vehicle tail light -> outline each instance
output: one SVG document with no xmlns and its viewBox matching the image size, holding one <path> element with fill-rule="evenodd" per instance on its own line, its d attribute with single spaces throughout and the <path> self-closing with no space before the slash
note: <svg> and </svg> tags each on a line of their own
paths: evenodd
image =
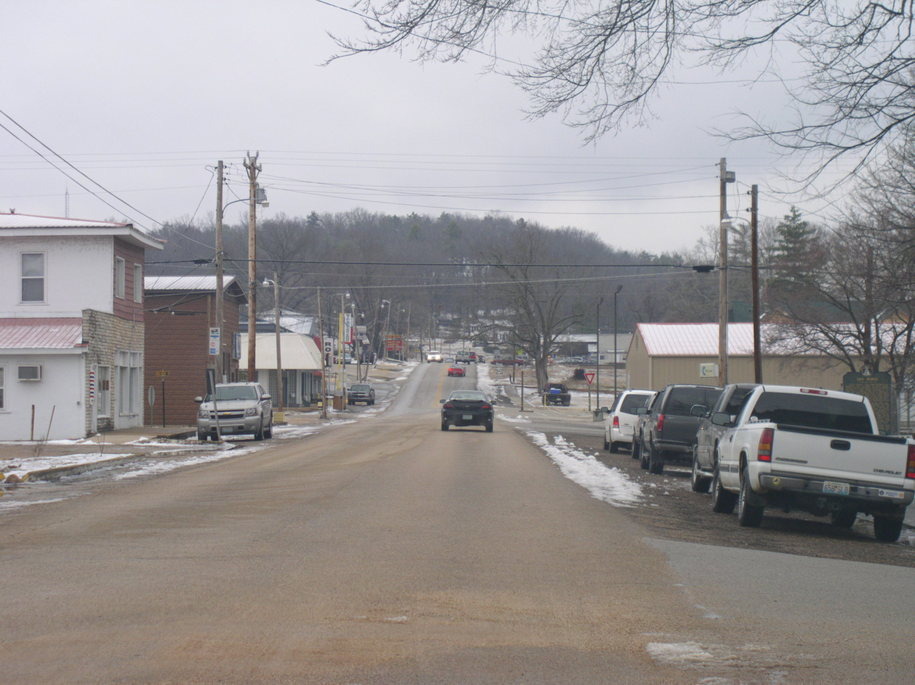
<svg viewBox="0 0 915 685">
<path fill-rule="evenodd" d="M 488 404 L 483 404 L 481 408 L 484 410 L 491 410 L 492 408 L 492 406 Z"/>
<path fill-rule="evenodd" d="M 665 415 L 663 414 L 659 414 L 657 419 L 657 423 L 656 425 L 657 431 L 662 431 L 663 429 L 664 424 L 665 420 Z"/>
<path fill-rule="evenodd" d="M 759 461 L 770 462 L 772 461 L 772 448 L 774 437 L 774 429 L 770 428 L 764 428 L 758 442 L 757 458 Z"/>
<path fill-rule="evenodd" d="M 618 429 L 619 429 L 620 425 L 619 419 L 618 415 L 613 417 L 612 427 Z"/>
<path fill-rule="evenodd" d="M 906 478 L 915 479 L 915 444 L 909 444 L 908 449 L 906 471 Z"/>
<path fill-rule="evenodd" d="M 828 392 L 824 390 L 818 389 L 805 388 L 801 388 L 800 391 L 802 393 L 820 395 L 828 395 Z"/>
<path fill-rule="evenodd" d="M 449 402 L 450 403 L 445 403 L 443 406 L 443 408 L 448 409 L 454 409 L 454 405 L 453 404 Z"/>
</svg>

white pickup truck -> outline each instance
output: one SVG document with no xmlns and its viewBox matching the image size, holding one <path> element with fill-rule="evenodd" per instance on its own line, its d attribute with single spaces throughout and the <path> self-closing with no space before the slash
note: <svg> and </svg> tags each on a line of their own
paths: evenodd
<svg viewBox="0 0 915 685">
<path fill-rule="evenodd" d="M 894 542 L 900 536 L 905 509 L 915 498 L 915 442 L 899 437 L 880 436 L 871 406 L 864 396 L 830 390 L 760 385 L 748 395 L 737 415 L 715 412 L 709 420 L 727 428 L 718 443 L 712 485 L 714 511 L 730 514 L 737 505 L 740 526 L 759 526 L 767 505 L 787 511 L 798 509 L 818 515 L 830 515 L 834 526 L 851 527 L 859 512 L 873 515 L 875 537 L 882 541 Z"/>
</svg>

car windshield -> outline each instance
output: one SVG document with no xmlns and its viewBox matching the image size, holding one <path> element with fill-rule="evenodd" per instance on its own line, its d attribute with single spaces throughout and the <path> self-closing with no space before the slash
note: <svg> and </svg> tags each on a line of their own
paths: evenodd
<svg viewBox="0 0 915 685">
<path fill-rule="evenodd" d="M 370 386 L 368 385 L 356 384 L 358 385 L 352 385 L 350 389 L 351 391 L 362 392 L 366 392 L 370 390 Z"/>
<path fill-rule="evenodd" d="M 485 401 L 485 397 L 482 392 L 470 390 L 464 391 L 454 391 L 448 398 L 452 400 L 467 401 Z"/>
<path fill-rule="evenodd" d="M 752 413 L 759 421 L 787 424 L 806 427 L 837 430 L 868 434 L 872 432 L 870 417 L 863 402 L 818 395 L 800 395 L 787 393 L 765 392 L 758 399 Z"/>
<path fill-rule="evenodd" d="M 238 386 L 216 386 L 216 401 L 257 400 L 258 396 L 256 389 L 253 386 L 243 385 Z"/>
<path fill-rule="evenodd" d="M 623 398 L 621 405 L 617 411 L 629 414 L 635 414 L 638 408 L 646 406 L 648 400 L 651 396 L 649 394 L 631 393 Z"/>
</svg>

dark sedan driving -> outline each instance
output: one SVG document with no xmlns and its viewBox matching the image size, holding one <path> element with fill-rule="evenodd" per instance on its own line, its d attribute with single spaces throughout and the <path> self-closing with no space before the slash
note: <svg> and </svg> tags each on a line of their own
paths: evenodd
<svg viewBox="0 0 915 685">
<path fill-rule="evenodd" d="M 494 413 L 492 403 L 488 401 L 482 392 L 477 390 L 456 390 L 451 393 L 447 399 L 440 400 L 442 404 L 441 415 L 441 430 L 447 431 L 451 425 L 458 426 L 483 426 L 487 432 L 493 432 L 493 419 Z"/>
</svg>

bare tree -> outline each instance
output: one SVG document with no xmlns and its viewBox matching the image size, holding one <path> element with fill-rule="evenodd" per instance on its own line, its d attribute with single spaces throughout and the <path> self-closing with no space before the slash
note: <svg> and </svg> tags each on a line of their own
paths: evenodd
<svg viewBox="0 0 915 685">
<path fill-rule="evenodd" d="M 533 117 L 560 111 L 570 125 L 583 128 L 588 141 L 618 129 L 626 118 L 642 119 L 666 74 L 686 63 L 706 63 L 728 70 L 758 52 L 766 62 L 750 79 L 766 75 L 781 78 L 797 105 L 795 120 L 786 126 L 759 121 L 731 134 L 738 138 L 764 137 L 785 149 L 818 155 L 821 169 L 847 153 L 858 153 L 862 164 L 887 141 L 892 141 L 912 125 L 915 114 L 915 59 L 912 36 L 915 7 L 910 0 L 835 2 L 831 0 L 708 0 L 704 2 L 641 0 L 569 3 L 564 0 L 505 0 L 495 3 L 472 0 L 360 0 L 354 4 L 366 18 L 367 38 L 352 40 L 338 39 L 344 55 L 393 49 L 403 52 L 413 49 L 420 60 L 458 61 L 471 52 L 490 56 L 490 69 L 506 71 L 530 96 Z M 530 66 L 500 59 L 498 38 L 505 33 L 524 33 L 535 39 L 535 58 Z M 803 75 L 780 71 L 778 56 L 785 58 L 785 70 L 803 68 Z"/>
</svg>

